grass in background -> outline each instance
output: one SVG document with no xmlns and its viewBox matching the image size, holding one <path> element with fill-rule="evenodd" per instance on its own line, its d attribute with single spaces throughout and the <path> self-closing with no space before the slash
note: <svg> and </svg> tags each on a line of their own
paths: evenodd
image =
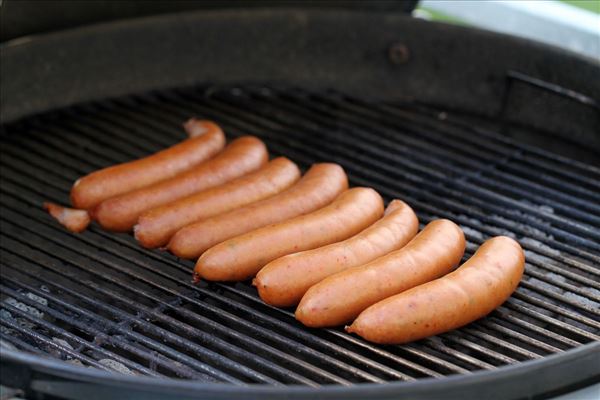
<svg viewBox="0 0 600 400">
<path fill-rule="evenodd" d="M 416 9 L 422 11 L 429 16 L 432 21 L 437 21 L 455 24 L 458 25 L 469 26 L 468 23 L 460 19 L 431 9 L 427 7 L 420 7 L 420 6 Z"/>
<path fill-rule="evenodd" d="M 579 8 L 594 12 L 595 13 L 600 14 L 600 0 L 560 0 L 564 3 L 566 3 Z"/>
<path fill-rule="evenodd" d="M 421 10 L 428 15 L 429 18 L 434 21 L 439 21 L 459 25 L 468 26 L 468 23 L 458 18 L 442 13 L 438 12 L 427 7 L 423 7 L 419 6 L 416 10 Z M 572 6 L 599 14 L 600 14 L 600 0 L 558 0 L 561 2 L 568 4 Z"/>
</svg>

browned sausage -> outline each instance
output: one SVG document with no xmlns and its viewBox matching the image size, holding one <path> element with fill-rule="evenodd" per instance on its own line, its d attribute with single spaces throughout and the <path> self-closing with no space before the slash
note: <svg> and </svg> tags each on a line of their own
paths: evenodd
<svg viewBox="0 0 600 400">
<path fill-rule="evenodd" d="M 90 223 L 90 216 L 86 210 L 81 210 L 64 207 L 54 203 L 48 202 L 43 202 L 43 208 L 62 225 L 66 227 L 70 231 L 78 233 L 84 231 Z"/>
<path fill-rule="evenodd" d="M 286 254 L 318 247 L 343 240 L 359 232 L 381 217 L 383 213 L 383 201 L 377 192 L 369 188 L 353 188 L 343 193 L 331 204 L 317 211 L 276 224 L 261 228 L 223 242 L 211 248 L 199 258 L 195 268 L 196 278 L 220 281 L 241 281 L 252 277 L 267 263 Z"/>
<path fill-rule="evenodd" d="M 383 299 L 442 276 L 458 265 L 464 253 L 465 247 L 464 235 L 461 229 L 451 221 L 442 219 L 431 222 L 403 248 L 362 266 L 346 270 L 325 279 L 310 288 L 303 297 L 296 311 L 296 318 L 306 325 L 312 327 L 320 327 L 341 325 L 352 320 L 361 312 L 371 305 Z"/>
<path fill-rule="evenodd" d="M 318 248 L 288 255 L 277 259 L 266 265 L 257 275 L 253 282 L 257 289 L 262 300 L 269 304 L 281 307 L 296 305 L 309 288 L 329 276 L 349 268 L 362 265 L 402 247 L 414 237 L 418 230 L 418 220 L 413 210 L 405 203 L 399 200 L 393 200 L 386 209 L 384 217 L 358 234 L 344 241 Z"/>
<path fill-rule="evenodd" d="M 441 333 L 461 327 L 486 315 L 503 303 L 516 289 L 524 271 L 524 254 L 519 244 L 511 238 L 500 236 L 486 241 L 467 262 L 455 271 L 441 278 L 414 288 L 375 304 L 363 311 L 349 328 L 345 328 L 349 332 L 356 333 L 369 341 L 388 344 L 405 343 Z"/>
<path fill-rule="evenodd" d="M 345 172 L 338 164 L 323 163 L 312 166 L 296 185 L 277 195 L 218 216 L 212 217 L 185 227 L 178 231 L 171 239 L 167 248 L 178 257 L 191 259 L 199 257 L 204 251 L 217 244 L 231 238 L 265 226 L 305 214 L 321 208 L 332 202 L 339 194 L 348 188 L 348 182 Z"/>
<path fill-rule="evenodd" d="M 104 229 L 115 231 L 129 231 L 136 223 L 139 216 L 144 212 L 151 209 L 191 195 L 195 193 L 224 183 L 258 169 L 268 161 L 268 154 L 264 143 L 257 138 L 249 136 L 245 136 L 235 140 L 228 145 L 225 150 L 212 159 L 200 164 L 194 168 L 175 177 L 104 201 L 93 210 L 92 215 Z"/>
<path fill-rule="evenodd" d="M 71 201 L 74 207 L 82 209 L 91 209 L 106 199 L 150 185 L 163 180 L 171 178 L 205 161 L 221 151 L 225 144 L 225 137 L 219 126 L 212 122 L 193 119 L 185 123 L 190 138 L 178 144 L 149 156 L 141 159 L 109 167 L 92 173 L 77 180 L 71 190 Z"/>
<path fill-rule="evenodd" d="M 219 186 L 208 189 L 169 204 L 155 208 L 142 214 L 134 228 L 135 236 L 144 247 L 150 248 L 164 246 L 175 232 L 181 228 L 192 223 L 274 195 L 291 186 L 299 179 L 301 174 L 299 168 L 291 161 L 283 156 L 275 159 L 257 171 L 233 180 Z"/>
</svg>

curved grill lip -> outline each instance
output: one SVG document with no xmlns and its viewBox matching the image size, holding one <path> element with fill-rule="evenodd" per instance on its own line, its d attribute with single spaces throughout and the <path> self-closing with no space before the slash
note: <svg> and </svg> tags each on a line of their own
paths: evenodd
<svg viewBox="0 0 600 400">
<path fill-rule="evenodd" d="M 502 367 L 493 371 L 478 371 L 471 374 L 449 376 L 443 379 L 427 378 L 409 382 L 391 382 L 384 384 L 365 383 L 348 388 L 340 385 L 331 385 L 318 388 L 290 385 L 282 388 L 266 385 L 237 386 L 218 383 L 198 383 L 193 381 L 123 375 L 91 369 L 84 369 L 58 361 L 11 350 L 3 351 L 0 355 L 2 362 L 28 366 L 37 374 L 42 374 L 43 378 L 37 379 L 31 376 L 12 376 L 15 382 L 27 380 L 33 389 L 47 394 L 62 395 L 77 395 L 73 398 L 89 399 L 104 398 L 91 395 L 99 387 L 115 391 L 120 395 L 138 396 L 146 394 L 182 399 L 258 398 L 262 399 L 277 398 L 308 398 L 316 396 L 325 399 L 361 399 L 375 395 L 379 399 L 397 399 L 399 395 L 416 400 L 435 398 L 442 395 L 444 399 L 464 399 L 466 395 L 476 393 L 481 398 L 492 399 L 515 399 L 528 397 L 528 390 L 537 389 L 536 385 L 544 385 L 543 393 L 556 395 L 588 384 L 600 382 L 600 342 L 592 342 L 566 352 Z M 61 384 L 60 378 L 71 380 Z M 47 376 L 58 380 L 47 380 Z M 543 394 L 537 391 L 536 395 Z"/>
<path fill-rule="evenodd" d="M 552 90 L 537 88 L 533 94 L 539 107 L 527 107 L 519 101 L 525 80 L 519 73 L 596 99 L 600 98 L 600 86 L 595 78 L 600 71 L 600 64 L 565 50 L 517 37 L 478 29 L 420 20 L 390 13 L 371 13 L 313 8 L 278 10 L 262 9 L 249 10 L 217 10 L 172 14 L 100 24 L 19 39 L 3 44 L 2 77 L 11 76 L 2 81 L 0 111 L 5 123 L 28 115 L 92 100 L 118 96 L 150 90 L 204 83 L 227 84 L 234 82 L 280 82 L 317 90 L 336 88 L 357 96 L 394 100 L 401 97 L 491 116 L 508 111 L 521 111 L 516 121 L 548 130 L 585 150 L 592 146 L 597 152 L 600 146 L 595 134 L 598 125 L 592 109 L 572 127 L 573 107 L 556 102 Z M 410 55 L 408 62 L 398 65 L 389 57 L 390 47 L 408 47 Z M 594 153 L 588 152 L 587 160 L 595 161 Z M 572 153 L 563 145 L 564 154 Z M 533 87 L 530 79 L 525 89 Z"/>
</svg>

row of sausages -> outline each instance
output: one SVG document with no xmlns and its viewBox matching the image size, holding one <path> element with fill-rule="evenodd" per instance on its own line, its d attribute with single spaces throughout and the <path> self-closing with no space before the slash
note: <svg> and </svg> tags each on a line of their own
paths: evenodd
<svg viewBox="0 0 600 400">
<path fill-rule="evenodd" d="M 315 164 L 302 176 L 296 164 L 283 156 L 269 161 L 267 148 L 259 139 L 249 136 L 238 138 L 227 145 L 223 131 L 213 122 L 191 119 L 183 125 L 190 138 L 174 146 L 145 158 L 97 171 L 78 180 L 71 190 L 72 209 L 46 202 L 45 208 L 68 229 L 79 232 L 85 229 L 92 219 L 105 229 L 120 232 L 132 231 L 141 245 L 148 248 L 165 248 L 181 258 L 197 259 L 193 278 L 214 281 L 241 281 L 252 279 L 262 300 L 271 305 L 282 307 L 297 306 L 295 317 L 308 327 L 327 327 L 352 323 L 345 329 L 376 343 L 404 343 L 454 329 L 484 316 L 504 302 L 517 287 L 524 270 L 524 254 L 518 243 L 509 237 L 496 237 L 486 241 L 466 263 L 456 269 L 465 252 L 465 237 L 460 227 L 446 219 L 433 220 L 420 231 L 418 218 L 410 206 L 400 200 L 392 200 L 385 209 L 383 199 L 374 189 L 362 187 L 349 188 L 346 174 L 339 165 L 330 163 Z"/>
</svg>

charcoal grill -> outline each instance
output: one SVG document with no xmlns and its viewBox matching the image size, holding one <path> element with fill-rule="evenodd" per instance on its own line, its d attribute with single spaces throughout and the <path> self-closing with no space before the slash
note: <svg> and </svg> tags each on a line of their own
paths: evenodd
<svg viewBox="0 0 600 400">
<path fill-rule="evenodd" d="M 194 12 L 106 24 L 9 43 L 3 47 L 0 226 L 2 383 L 24 389 L 29 396 L 80 398 L 347 398 L 541 398 L 597 382 L 600 376 L 600 236 L 599 99 L 598 64 L 552 48 L 486 32 L 418 21 L 397 15 L 316 10 Z M 466 259 L 489 236 L 506 234 L 519 240 L 527 255 L 526 273 L 518 290 L 505 304 L 484 319 L 443 335 L 400 346 L 376 346 L 337 329 L 306 329 L 294 319 L 292 311 L 265 306 L 249 284 L 190 283 L 192 265 L 165 252 L 142 249 L 130 235 L 107 233 L 95 226 L 80 235 L 69 234 L 40 209 L 44 199 L 68 204 L 68 190 L 75 179 L 93 170 L 155 152 L 184 138 L 180 123 L 192 115 L 212 119 L 221 124 L 230 139 L 246 133 L 264 138 L 273 155 L 287 155 L 305 169 L 313 162 L 334 161 L 345 167 L 352 184 L 374 186 L 387 200 L 398 196 L 414 207 L 422 223 L 441 217 L 452 219 L 464 228 L 468 241 Z"/>
</svg>

